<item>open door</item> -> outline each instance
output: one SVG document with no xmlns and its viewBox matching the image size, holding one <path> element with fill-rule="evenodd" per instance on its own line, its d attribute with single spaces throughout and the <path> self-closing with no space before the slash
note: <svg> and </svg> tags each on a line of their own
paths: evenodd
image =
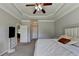
<svg viewBox="0 0 79 59">
<path fill-rule="evenodd" d="M 32 20 L 31 23 L 31 35 L 32 39 L 38 39 L 38 21 L 36 20 Z"/>
</svg>

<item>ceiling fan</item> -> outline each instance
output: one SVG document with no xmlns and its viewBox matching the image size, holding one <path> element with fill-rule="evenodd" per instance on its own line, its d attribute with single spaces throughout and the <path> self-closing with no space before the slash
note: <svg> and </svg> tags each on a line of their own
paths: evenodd
<svg viewBox="0 0 79 59">
<path fill-rule="evenodd" d="M 35 10 L 33 12 L 34 15 L 37 11 L 42 11 L 45 15 L 46 12 L 44 8 L 42 7 L 44 6 L 48 6 L 53 4 L 51 3 L 35 3 L 33 4 L 27 4 L 26 7 L 31 6 L 35 6 Z"/>
</svg>

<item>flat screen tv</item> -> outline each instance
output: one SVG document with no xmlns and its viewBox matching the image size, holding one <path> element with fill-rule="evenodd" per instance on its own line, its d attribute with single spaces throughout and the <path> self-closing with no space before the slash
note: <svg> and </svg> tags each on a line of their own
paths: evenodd
<svg viewBox="0 0 79 59">
<path fill-rule="evenodd" d="M 9 38 L 15 37 L 15 27 L 10 26 L 9 29 Z"/>
</svg>

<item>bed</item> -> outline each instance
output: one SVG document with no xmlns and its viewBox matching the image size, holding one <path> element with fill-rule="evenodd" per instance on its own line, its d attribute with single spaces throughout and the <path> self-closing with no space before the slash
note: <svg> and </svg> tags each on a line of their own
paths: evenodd
<svg viewBox="0 0 79 59">
<path fill-rule="evenodd" d="M 79 56 L 79 46 L 77 46 L 74 44 L 63 44 L 59 42 L 58 43 L 58 39 L 38 39 L 35 45 L 34 57 L 35 56 Z M 67 27 L 69 28 L 65 28 L 65 34 L 68 35 L 73 36 L 71 37 L 76 37 L 78 42 L 79 38 L 78 40 L 79 32 L 78 34 L 79 30 L 78 32 L 79 28 L 79 27 Z M 77 45 L 79 45 L 78 43 Z"/>
</svg>

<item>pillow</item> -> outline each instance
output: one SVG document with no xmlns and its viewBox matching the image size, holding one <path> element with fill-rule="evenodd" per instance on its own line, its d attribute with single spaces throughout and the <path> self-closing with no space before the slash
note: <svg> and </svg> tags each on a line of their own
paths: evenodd
<svg viewBox="0 0 79 59">
<path fill-rule="evenodd" d="M 66 44 L 72 40 L 65 38 L 61 38 L 57 41 L 64 44 Z"/>
<path fill-rule="evenodd" d="M 72 38 L 72 37 L 66 35 L 62 35 L 60 36 L 58 41 L 61 43 L 66 44 L 70 42 Z"/>
</svg>

